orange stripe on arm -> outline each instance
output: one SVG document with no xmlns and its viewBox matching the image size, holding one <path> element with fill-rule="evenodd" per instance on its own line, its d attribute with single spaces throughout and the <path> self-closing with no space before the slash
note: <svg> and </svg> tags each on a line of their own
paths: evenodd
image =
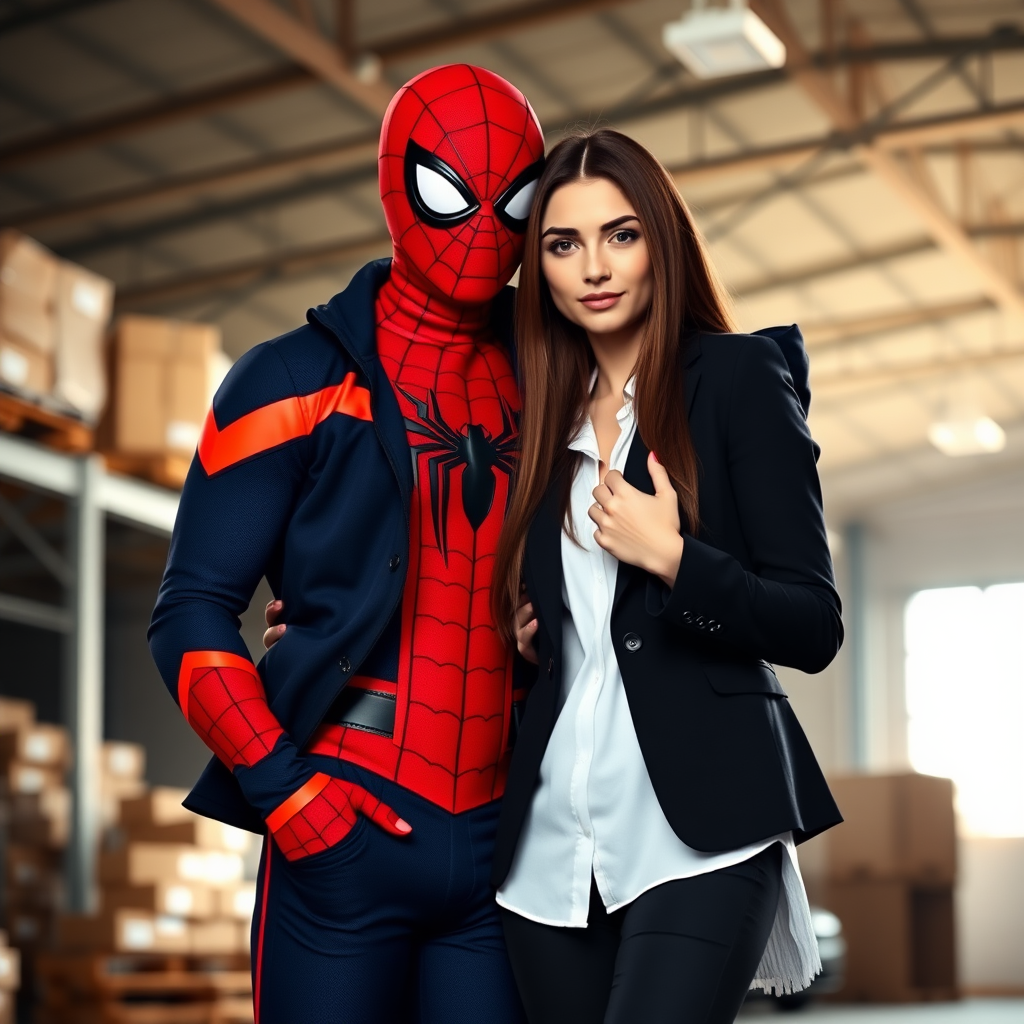
<svg viewBox="0 0 1024 1024">
<path fill-rule="evenodd" d="M 276 832 L 309 803 L 330 783 L 331 776 L 319 772 L 278 806 L 266 819 L 266 825 L 270 832 Z"/>
<path fill-rule="evenodd" d="M 335 412 L 366 421 L 372 421 L 370 393 L 367 388 L 356 386 L 355 371 L 348 373 L 341 383 L 311 394 L 281 400 L 255 410 L 241 417 L 221 430 L 217 425 L 212 409 L 208 412 L 198 446 L 199 458 L 207 475 L 212 475 L 243 460 L 300 437 L 307 436 L 322 422 Z"/>
<path fill-rule="evenodd" d="M 232 668 L 247 672 L 254 676 L 262 693 L 263 684 L 253 663 L 246 658 L 228 652 L 218 651 L 190 651 L 183 655 L 178 677 L 177 690 L 180 709 L 187 722 L 190 687 L 193 673 L 196 669 L 209 668 Z"/>
</svg>

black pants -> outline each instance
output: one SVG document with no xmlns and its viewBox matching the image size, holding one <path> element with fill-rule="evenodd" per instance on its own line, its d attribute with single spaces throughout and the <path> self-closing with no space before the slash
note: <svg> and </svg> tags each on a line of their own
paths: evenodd
<svg viewBox="0 0 1024 1024">
<path fill-rule="evenodd" d="M 607 914 L 593 883 L 586 929 L 546 926 L 502 909 L 502 920 L 513 971 L 531 1024 L 732 1024 L 761 959 L 774 923 L 780 890 L 783 847 L 778 842 L 746 862 L 696 877 L 663 883 L 612 914 Z"/>
</svg>

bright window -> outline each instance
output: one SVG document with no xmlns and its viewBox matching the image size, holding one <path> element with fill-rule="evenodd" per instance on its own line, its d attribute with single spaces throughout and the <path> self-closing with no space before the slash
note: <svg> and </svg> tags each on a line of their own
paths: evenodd
<svg viewBox="0 0 1024 1024">
<path fill-rule="evenodd" d="M 905 618 L 906 654 L 906 694 L 909 719 L 909 756 L 915 771 L 954 779 L 962 825 L 969 834 L 995 836 L 1024 836 L 1024 582 L 980 588 L 966 587 L 920 591 L 908 601 Z"/>
</svg>

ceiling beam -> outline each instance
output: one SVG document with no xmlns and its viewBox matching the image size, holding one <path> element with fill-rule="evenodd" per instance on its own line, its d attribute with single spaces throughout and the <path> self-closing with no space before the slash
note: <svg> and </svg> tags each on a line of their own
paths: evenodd
<svg viewBox="0 0 1024 1024">
<path fill-rule="evenodd" d="M 439 50 L 489 42 L 495 39 L 507 37 L 510 33 L 538 28 L 556 21 L 578 16 L 585 16 L 636 1 L 632 0 L 533 0 L 527 3 L 474 16 L 470 15 L 446 22 L 438 26 L 368 44 L 365 48 L 387 65 L 419 57 Z"/>
<path fill-rule="evenodd" d="M 115 307 L 118 311 L 135 310 L 188 301 L 217 292 L 238 288 L 272 279 L 287 278 L 333 266 L 338 266 L 391 255 L 391 239 L 385 234 L 352 241 L 338 242 L 294 249 L 224 266 L 202 269 L 168 278 L 118 289 L 115 298 Z"/>
<path fill-rule="evenodd" d="M 303 69 L 289 66 L 249 76 L 138 106 L 112 115 L 100 117 L 61 127 L 0 148 L 0 172 L 9 171 L 32 161 L 62 155 L 77 149 L 104 144 L 180 121 L 202 117 L 295 88 L 310 86 L 318 80 Z"/>
<path fill-rule="evenodd" d="M 325 143 L 232 163 L 215 169 L 176 176 L 153 183 L 115 190 L 78 201 L 34 209 L 6 218 L 6 224 L 30 231 L 64 226 L 176 201 L 185 201 L 226 189 L 250 187 L 287 174 L 314 173 L 351 166 L 363 158 L 368 164 L 376 161 L 376 135 L 356 139 Z M 878 146 L 891 149 L 949 141 L 1024 124 L 1024 101 L 986 110 L 931 117 L 880 128 L 873 137 Z M 813 138 L 680 164 L 669 168 L 680 189 L 729 174 L 789 169 L 826 147 L 839 145 L 842 140 L 839 135 Z M 687 89 L 685 95 L 676 98 L 676 109 L 684 109 L 693 103 L 707 101 L 704 89 Z M 618 115 L 619 124 L 630 117 L 650 116 L 643 105 Z M 660 114 L 668 111 L 660 98 L 656 108 Z"/>
<path fill-rule="evenodd" d="M 811 385 L 818 391 L 829 389 L 829 399 L 834 403 L 840 400 L 839 389 L 857 389 L 858 398 L 862 389 L 945 376 L 1003 365 L 1024 360 L 1024 346 L 1013 349 L 971 354 L 952 355 L 865 370 L 845 369 L 833 372 L 814 374 L 812 360 Z"/>
<path fill-rule="evenodd" d="M 889 313 L 830 321 L 802 324 L 801 329 L 813 361 L 814 357 L 851 348 L 857 343 L 891 333 L 947 321 L 993 309 L 992 302 L 983 298 L 896 311 Z"/>
<path fill-rule="evenodd" d="M 268 0 L 208 0 L 244 25 L 257 36 L 333 87 L 358 106 L 377 118 L 382 117 L 394 93 L 386 82 L 362 80 L 349 66 L 342 51 L 331 41 L 296 17 Z"/>
<path fill-rule="evenodd" d="M 935 242 L 973 276 L 984 294 L 1015 318 L 1024 319 L 1024 297 L 1016 285 L 1001 273 L 977 248 L 965 232 L 893 155 L 872 144 L 854 146 L 854 154 L 880 178 L 923 223 Z M 751 0 L 751 8 L 756 11 L 787 47 L 787 60 L 792 78 L 825 114 L 837 130 L 852 133 L 859 127 L 853 111 L 825 72 L 815 66 L 781 0 Z"/>
<path fill-rule="evenodd" d="M 17 10 L 12 14 L 0 19 L 0 36 L 40 24 L 46 24 L 59 18 L 110 2 L 110 0 L 58 0 L 50 3 Z"/>
</svg>

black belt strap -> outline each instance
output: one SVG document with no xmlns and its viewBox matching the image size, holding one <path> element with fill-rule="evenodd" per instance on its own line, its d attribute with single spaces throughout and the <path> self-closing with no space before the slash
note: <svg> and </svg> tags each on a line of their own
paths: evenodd
<svg viewBox="0 0 1024 1024">
<path fill-rule="evenodd" d="M 338 724 L 391 738 L 394 734 L 396 706 L 396 696 L 378 691 L 346 686 L 336 704 L 337 711 L 334 719 Z M 515 741 L 525 706 L 525 700 L 513 702 L 509 741 L 511 746 Z"/>
</svg>

